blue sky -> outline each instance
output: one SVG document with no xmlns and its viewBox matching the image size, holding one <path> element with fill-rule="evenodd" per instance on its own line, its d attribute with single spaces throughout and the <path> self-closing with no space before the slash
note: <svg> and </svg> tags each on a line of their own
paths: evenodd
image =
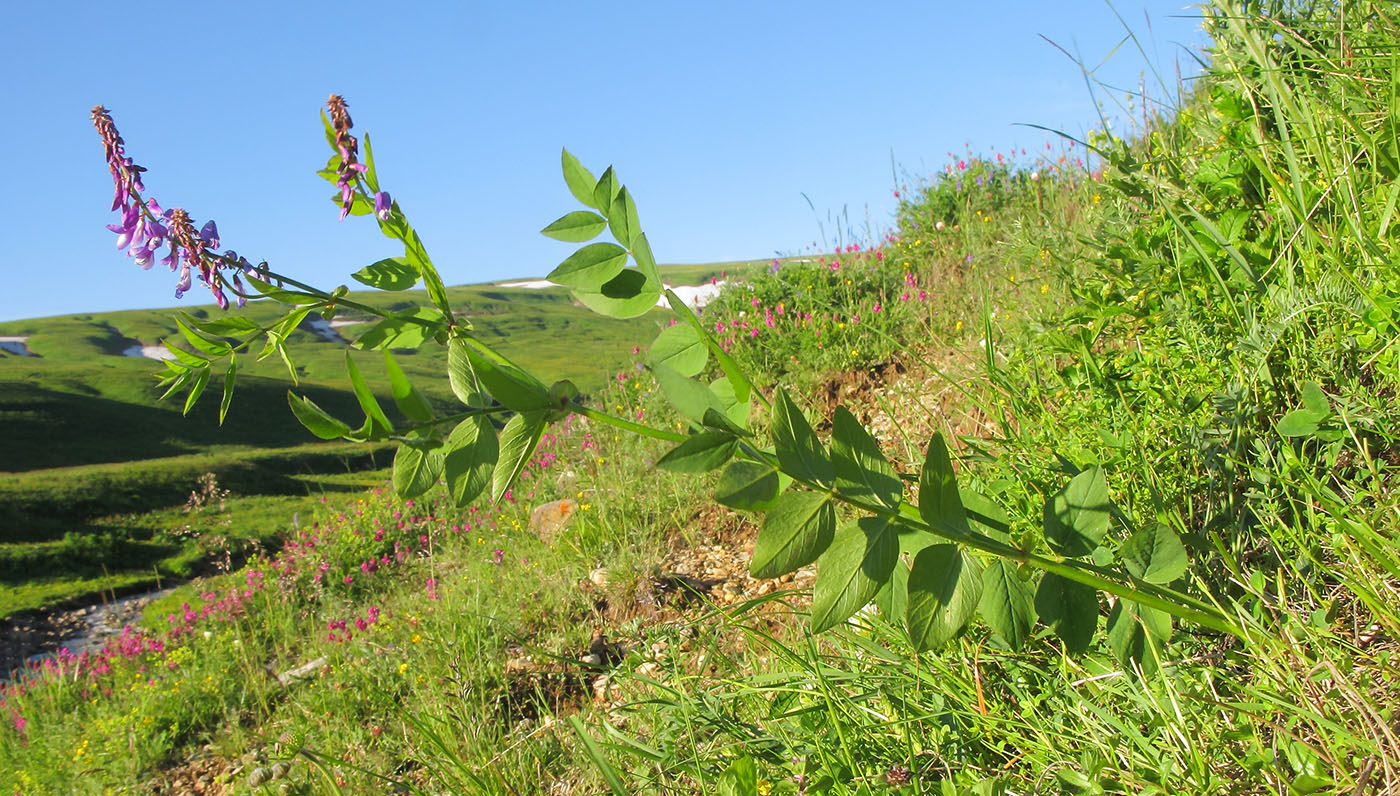
<svg viewBox="0 0 1400 796">
<path fill-rule="evenodd" d="M 1026 1 L 826 3 L 322 3 L 252 0 L 125 8 L 108 3 L 12 3 L 0 36 L 0 106 L 6 109 L 0 140 L 10 186 L 0 199 L 8 224 L 0 248 L 7 286 L 0 293 L 0 320 L 126 308 L 173 306 L 174 276 L 160 266 L 144 272 L 113 248 L 110 178 L 87 113 L 99 102 L 111 110 L 132 157 L 147 169 L 148 196 L 219 224 L 224 246 L 315 284 L 330 288 L 367 263 L 397 253 L 366 218 L 338 222 L 329 186 L 313 174 L 329 157 L 316 112 L 331 91 L 346 96 L 358 131 L 372 133 L 381 181 L 410 215 L 449 285 L 544 275 L 571 249 L 538 235 L 538 229 L 576 206 L 559 175 L 559 148 L 566 146 L 597 174 L 611 163 L 637 200 L 643 225 L 660 262 L 714 262 L 800 251 L 833 235 L 832 218 L 844 214 L 861 235 L 887 229 L 895 209 L 893 169 L 914 178 L 943 168 L 948 153 L 1044 149 L 1047 134 L 1015 124 L 1033 123 L 1080 134 L 1096 124 L 1095 102 L 1077 65 L 1041 38 L 1043 34 L 1096 68 L 1095 78 L 1119 90 L 1096 95 L 1112 111 L 1143 78 L 1157 97 L 1153 65 L 1171 82 L 1196 70 L 1182 47 L 1201 48 L 1197 12 L 1176 0 L 1108 3 Z M 1115 10 L 1144 43 L 1148 61 L 1129 43 Z M 197 285 L 184 301 L 206 303 L 209 295 Z"/>
</svg>

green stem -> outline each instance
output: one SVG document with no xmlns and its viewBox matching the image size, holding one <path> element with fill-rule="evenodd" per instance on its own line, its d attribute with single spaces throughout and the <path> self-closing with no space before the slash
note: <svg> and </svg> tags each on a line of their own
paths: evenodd
<svg viewBox="0 0 1400 796">
<path fill-rule="evenodd" d="M 632 433 L 656 439 L 672 442 L 682 442 L 689 438 L 685 435 L 636 423 L 577 403 L 570 403 L 570 409 L 575 413 Z"/>
<path fill-rule="evenodd" d="M 448 423 L 455 423 L 472 417 L 506 413 L 512 411 L 507 407 L 499 404 L 494 406 L 477 408 L 454 414 L 436 418 L 432 420 L 396 429 L 394 438 L 398 438 L 415 431 Z"/>
<path fill-rule="evenodd" d="M 394 319 L 412 323 L 436 330 L 439 326 L 432 321 L 415 316 L 392 313 L 349 299 L 344 296 L 335 296 L 320 289 L 273 271 L 263 271 L 262 274 L 269 278 L 294 287 L 320 299 L 322 303 L 356 310 L 387 319 Z"/>
</svg>

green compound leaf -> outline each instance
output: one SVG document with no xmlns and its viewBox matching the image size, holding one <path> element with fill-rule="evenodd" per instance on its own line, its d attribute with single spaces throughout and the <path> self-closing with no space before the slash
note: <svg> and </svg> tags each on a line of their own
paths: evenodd
<svg viewBox="0 0 1400 796">
<path fill-rule="evenodd" d="M 610 216 L 613 202 L 618 194 L 619 185 L 613 169 L 610 165 L 597 182 L 593 191 L 593 200 L 590 204 L 606 216 Z"/>
<path fill-rule="evenodd" d="M 905 616 L 907 629 L 916 648 L 922 651 L 940 647 L 957 636 L 975 614 L 983 589 L 982 567 L 976 559 L 966 556 L 956 544 L 945 543 L 929 546 L 916 555 L 909 574 L 907 603 Z"/>
<path fill-rule="evenodd" d="M 834 415 L 831 454 L 837 491 L 844 496 L 858 500 L 874 500 L 887 507 L 898 508 L 902 495 L 902 484 L 889 463 L 882 454 L 877 443 L 854 416 L 844 407 L 838 407 Z"/>
<path fill-rule="evenodd" d="M 633 258 L 638 268 L 650 279 L 659 284 L 661 280 L 658 267 L 648 241 L 644 233 L 637 233 L 634 237 L 630 246 Z"/>
<path fill-rule="evenodd" d="M 736 461 L 731 464 L 722 475 L 716 488 L 714 496 L 717 502 L 734 509 L 754 511 L 768 511 L 776 505 L 780 488 L 780 481 L 776 470 L 767 464 L 750 461 Z"/>
<path fill-rule="evenodd" d="M 337 439 L 350 434 L 352 430 L 350 426 L 328 414 L 308 398 L 299 396 L 288 390 L 288 401 L 294 415 L 311 433 L 322 439 Z"/>
<path fill-rule="evenodd" d="M 244 316 L 230 316 L 201 320 L 182 312 L 178 315 L 191 327 L 203 332 L 217 336 L 231 336 L 248 332 L 259 332 L 261 327 L 255 322 Z"/>
<path fill-rule="evenodd" d="M 541 233 L 554 239 L 567 242 L 583 242 L 593 239 L 607 227 L 607 220 L 595 213 L 587 211 L 575 211 L 566 214 L 542 229 Z"/>
<path fill-rule="evenodd" d="M 1047 573 L 1042 579 L 1036 591 L 1034 607 L 1041 620 L 1062 640 L 1068 653 L 1079 654 L 1087 651 L 1097 628 L 1099 609 L 1097 593 L 1093 588 L 1052 573 Z"/>
<path fill-rule="evenodd" d="M 172 342 L 173 338 L 168 338 L 163 341 L 164 347 L 175 356 L 178 361 L 192 368 L 201 368 L 205 367 L 209 364 L 209 360 L 199 355 L 185 350 L 176 346 Z"/>
<path fill-rule="evenodd" d="M 1120 598 L 1116 602 L 1108 620 L 1107 630 L 1108 644 L 1116 659 L 1126 668 L 1135 661 L 1148 676 L 1157 669 L 1157 658 L 1154 648 L 1168 640 L 1171 633 L 1171 620 L 1169 615 L 1162 611 Z"/>
<path fill-rule="evenodd" d="M 996 634 L 1002 638 L 1012 650 L 1020 650 L 1030 635 L 1035 622 L 1034 595 L 1029 585 L 1020 579 L 1016 565 L 1004 560 L 997 560 L 987 567 L 983 574 L 983 594 L 978 608 L 983 618 Z"/>
<path fill-rule="evenodd" d="M 366 184 L 372 193 L 376 193 L 380 190 L 379 185 L 373 152 L 370 139 L 369 133 L 365 132 L 362 137 L 363 148 L 364 152 L 364 163 L 366 170 L 363 175 Z"/>
<path fill-rule="evenodd" d="M 443 455 L 438 440 L 413 441 L 402 441 L 395 455 L 392 478 L 396 493 L 401 497 L 408 498 L 423 494 L 436 483 L 443 470 Z"/>
<path fill-rule="evenodd" d="M 412 317 L 435 322 L 431 327 L 410 320 L 403 316 L 386 318 L 376 323 L 360 335 L 353 345 L 357 349 L 368 350 L 398 348 L 403 349 L 415 349 L 444 328 L 441 323 L 441 315 L 428 308 L 417 308 L 411 315 Z"/>
<path fill-rule="evenodd" d="M 890 578 L 880 589 L 875 598 L 875 602 L 884 617 L 893 624 L 903 627 L 907 610 L 908 594 L 908 583 L 910 571 L 909 563 L 901 556 L 896 562 Z"/>
<path fill-rule="evenodd" d="M 633 318 L 644 314 L 656 306 L 662 292 L 661 283 L 657 278 L 637 269 L 626 268 L 599 288 L 576 288 L 573 292 L 574 298 L 599 314 L 618 319 Z"/>
<path fill-rule="evenodd" d="M 402 239 L 405 249 L 405 257 L 408 262 L 419 270 L 429 296 L 441 312 L 443 321 L 451 324 L 454 318 L 446 292 L 446 288 L 437 270 L 430 259 L 425 246 L 417 232 L 406 225 L 406 233 Z"/>
<path fill-rule="evenodd" d="M 623 187 L 611 205 L 608 214 L 607 224 L 618 243 L 625 247 L 631 248 L 634 236 L 640 234 L 640 226 L 635 206 L 627 189 Z"/>
<path fill-rule="evenodd" d="M 1302 389 L 1303 408 L 1290 411 L 1282 417 L 1276 427 L 1279 434 L 1288 437 L 1307 437 L 1316 434 L 1321 423 L 1330 417 L 1332 413 L 1330 402 L 1326 395 L 1315 382 L 1306 382 Z"/>
<path fill-rule="evenodd" d="M 718 396 L 705 385 L 695 380 L 684 376 L 664 364 L 652 365 L 652 371 L 667 399 L 682 416 L 697 423 L 704 423 L 707 413 L 712 411 L 724 417 L 724 408 Z"/>
<path fill-rule="evenodd" d="M 806 491 L 789 491 L 781 495 L 767 515 L 756 540 L 750 567 L 751 574 L 757 578 L 773 578 L 792 572 L 817 560 L 831 545 L 835 530 L 835 514 L 830 497 L 822 493 Z"/>
<path fill-rule="evenodd" d="M 843 527 L 818 560 L 818 574 L 814 589 L 811 617 L 812 632 L 817 633 L 843 622 L 871 601 L 884 583 L 889 580 L 898 558 L 898 542 L 890 520 L 883 517 L 865 517 Z"/>
<path fill-rule="evenodd" d="M 219 413 L 219 425 L 223 424 L 231 404 L 235 386 L 237 373 L 237 360 L 236 355 L 231 354 L 229 364 L 225 374 L 223 386 L 223 393 Z"/>
<path fill-rule="evenodd" d="M 567 258 L 548 275 L 548 280 L 574 288 L 588 290 L 600 290 L 623 271 L 627 260 L 627 251 L 614 243 L 598 242 L 582 247 Z"/>
<path fill-rule="evenodd" d="M 352 389 L 366 416 L 365 434 L 374 437 L 382 437 L 393 433 L 394 428 L 383 411 L 374 395 L 373 395 L 355 363 L 347 350 L 345 358 L 347 371 L 351 379 Z"/>
<path fill-rule="evenodd" d="M 691 325 L 680 324 L 664 329 L 652 344 L 647 360 L 652 366 L 665 365 L 683 376 L 694 377 L 703 370 L 708 360 L 708 350 L 701 336 Z"/>
<path fill-rule="evenodd" d="M 1101 542 L 1109 527 L 1112 508 L 1107 485 L 1101 467 L 1092 467 L 1078 474 L 1046 503 L 1044 511 L 1044 531 L 1046 540 L 1055 551 L 1065 556 L 1086 556 Z"/>
<path fill-rule="evenodd" d="M 477 415 L 466 419 L 459 423 L 447 437 L 444 447 L 444 472 L 449 492 L 456 506 L 464 507 L 477 497 L 491 481 L 491 477 L 499 456 L 499 448 L 495 430 L 485 416 Z"/>
<path fill-rule="evenodd" d="M 420 278 L 419 271 L 405 257 L 396 257 L 379 260 L 352 274 L 354 279 L 366 285 L 387 291 L 401 291 L 413 287 Z"/>
<path fill-rule="evenodd" d="M 472 408 L 484 408 L 490 405 L 490 399 L 485 393 L 472 367 L 470 358 L 467 353 L 468 347 L 455 340 L 448 344 L 448 368 L 449 384 L 455 396 L 465 405 Z"/>
<path fill-rule="evenodd" d="M 776 453 L 783 470 L 794 477 L 824 486 L 831 486 L 834 481 L 833 468 L 824 448 L 802 413 L 784 389 L 780 389 L 772 408 L 772 430 Z"/>
<path fill-rule="evenodd" d="M 727 768 L 720 776 L 717 783 L 717 796 L 756 796 L 759 792 L 759 781 L 757 775 L 757 768 L 752 757 L 746 756 L 738 759 Z"/>
<path fill-rule="evenodd" d="M 1330 402 L 1323 390 L 1314 382 L 1309 381 L 1305 383 L 1302 389 L 1302 399 L 1305 409 L 1319 415 L 1319 419 L 1324 419 L 1330 415 L 1332 411 Z"/>
<path fill-rule="evenodd" d="M 502 431 L 499 443 L 499 458 L 492 474 L 492 503 L 498 502 L 515 481 L 535 449 L 547 425 L 544 411 L 535 411 L 514 415 Z"/>
<path fill-rule="evenodd" d="M 700 423 L 706 428 L 737 436 L 752 436 L 752 433 L 742 426 L 738 424 L 725 412 L 718 408 L 711 407 L 705 410 Z"/>
<path fill-rule="evenodd" d="M 1158 523 L 1141 528 L 1121 546 L 1120 552 L 1125 568 L 1134 576 L 1150 583 L 1162 585 L 1170 583 L 1185 574 L 1188 566 L 1187 553 L 1176 533 L 1163 524 Z"/>
<path fill-rule="evenodd" d="M 406 417 L 421 422 L 433 420 L 434 414 L 431 406 L 421 393 L 414 388 L 390 352 L 387 349 L 384 353 L 390 382 L 392 397 L 399 411 Z"/>
<path fill-rule="evenodd" d="M 479 383 L 493 397 L 503 405 L 520 413 L 550 407 L 549 388 L 533 376 L 477 339 L 459 337 L 449 341 L 449 356 L 453 347 L 461 350 L 460 356 L 465 355 Z"/>
<path fill-rule="evenodd" d="M 965 535 L 969 530 L 968 521 L 959 492 L 946 444 L 941 433 L 935 433 L 930 443 L 920 478 L 919 507 L 920 515 L 930 526 Z"/>
<path fill-rule="evenodd" d="M 231 346 L 224 342 L 212 340 L 190 328 L 182 318 L 176 316 L 177 329 L 193 348 L 215 357 L 221 357 L 231 352 Z"/>
<path fill-rule="evenodd" d="M 975 529 L 994 539 L 1004 542 L 1009 542 L 1010 538 L 1009 534 L 1011 522 L 1005 511 L 989 497 L 975 490 L 969 489 L 961 489 L 957 492 L 965 515 Z"/>
<path fill-rule="evenodd" d="M 751 407 L 751 401 L 748 397 L 741 401 L 728 377 L 721 377 L 710 384 L 710 389 L 718 398 L 728 418 L 739 428 L 747 428 Z"/>
<path fill-rule="evenodd" d="M 1276 429 L 1280 435 L 1287 437 L 1310 437 L 1318 431 L 1322 417 L 1318 417 L 1315 412 L 1305 409 L 1297 409 L 1289 412 L 1277 423 Z"/>
<path fill-rule="evenodd" d="M 212 365 L 208 365 L 199 370 L 186 399 L 183 411 L 184 414 L 188 414 L 204 391 L 208 384 L 211 375 Z"/>
<path fill-rule="evenodd" d="M 561 152 L 561 161 L 564 179 L 570 191 L 578 201 L 589 207 L 598 208 L 593 199 L 595 186 L 597 182 L 589 170 L 582 166 L 579 160 L 564 148 Z"/>
<path fill-rule="evenodd" d="M 693 435 L 665 454 L 656 463 L 657 467 L 673 472 L 696 473 L 708 472 L 722 465 L 733 456 L 737 447 L 737 442 L 732 435 L 720 432 L 705 431 Z"/>
</svg>

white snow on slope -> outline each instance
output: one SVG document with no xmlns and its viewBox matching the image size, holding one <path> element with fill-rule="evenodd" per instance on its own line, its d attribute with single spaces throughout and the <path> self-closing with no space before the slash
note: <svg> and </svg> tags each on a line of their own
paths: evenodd
<svg viewBox="0 0 1400 796">
<path fill-rule="evenodd" d="M 690 307 L 700 308 L 705 306 L 717 296 L 724 285 L 725 281 L 717 281 L 707 284 L 694 286 L 684 285 L 672 287 L 667 285 Z M 496 284 L 496 286 L 529 289 L 540 289 L 559 286 L 549 280 L 539 279 Z M 669 307 L 669 303 L 664 295 L 658 299 L 657 306 L 662 308 Z"/>
<path fill-rule="evenodd" d="M 10 353 L 20 356 L 36 356 L 28 350 L 26 342 L 29 336 L 0 336 L 0 348 Z"/>
<path fill-rule="evenodd" d="M 122 351 L 122 356 L 133 357 L 143 357 L 155 360 L 171 360 L 175 359 L 175 355 L 161 345 L 143 345 L 137 344 L 128 347 Z"/>
</svg>

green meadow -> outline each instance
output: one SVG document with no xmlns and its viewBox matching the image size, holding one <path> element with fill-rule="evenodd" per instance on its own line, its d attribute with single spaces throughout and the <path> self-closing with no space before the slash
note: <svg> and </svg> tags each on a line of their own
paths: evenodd
<svg viewBox="0 0 1400 796">
<path fill-rule="evenodd" d="M 328 493 L 343 492 L 391 465 L 393 446 L 323 443 L 306 431 L 286 408 L 289 388 L 332 411 L 349 412 L 357 404 L 344 388 L 347 351 L 363 367 L 386 404 L 390 404 L 381 353 L 355 350 L 348 344 L 366 329 L 365 318 L 341 314 L 319 330 L 305 322 L 288 339 L 296 347 L 295 376 L 278 356 L 242 365 L 234 407 L 220 425 L 217 402 L 205 401 L 184 414 L 182 395 L 162 400 L 156 385 L 157 362 L 125 352 L 169 343 L 188 349 L 174 322 L 177 310 L 200 320 L 220 313 L 216 306 L 197 306 L 65 316 L 0 323 L 0 337 L 24 337 L 28 357 L 6 351 L 0 360 L 0 522 L 0 617 L 21 610 L 91 601 L 205 573 L 232 549 L 240 560 L 283 536 L 289 518 Z M 636 340 L 657 329 L 667 315 L 659 310 L 626 323 L 608 323 L 571 300 L 566 289 L 483 286 L 451 287 L 450 299 L 480 335 L 550 379 L 570 379 L 584 391 L 596 391 L 631 356 Z M 402 367 L 436 404 L 455 402 L 439 376 L 447 366 L 445 352 L 438 347 L 397 352 Z M 752 263 L 665 267 L 673 284 L 699 284 Z M 185 511 L 205 473 L 229 494 L 221 512 Z M 351 292 L 348 297 L 399 311 L 426 303 L 425 292 L 404 290 L 385 303 L 382 294 Z M 264 324 L 279 314 L 265 302 L 251 302 L 244 313 Z M 580 344 L 591 354 L 577 356 Z"/>
<path fill-rule="evenodd" d="M 448 484 L 389 476 L 393 446 L 313 442 L 289 414 L 283 363 L 249 365 L 221 430 L 214 390 L 188 416 L 150 397 L 152 364 L 113 353 L 173 336 L 167 310 L 0 324 L 39 355 L 2 360 L 5 536 L 0 563 L 8 611 L 165 576 L 180 584 L 102 652 L 34 664 L 0 688 L 0 790 L 31 796 L 74 793 L 670 795 L 1357 794 L 1400 791 L 1400 427 L 1396 417 L 1400 284 L 1400 14 L 1394 4 L 1218 4 L 1205 8 L 1210 60 L 1190 87 L 1166 82 L 1135 130 L 1100 130 L 1033 151 L 958 155 L 941 169 L 901 180 L 899 211 L 886 234 L 799 259 L 672 271 L 677 282 L 702 283 L 726 269 L 731 283 L 700 315 L 705 357 L 668 345 L 671 310 L 610 322 L 572 303 L 569 292 L 457 286 L 447 293 L 481 337 L 546 381 L 568 377 L 582 390 L 577 412 L 553 418 L 499 500 L 456 501 Z M 343 382 L 345 345 L 296 332 L 299 390 L 337 418 L 361 417 Z M 434 409 L 498 411 L 447 390 L 441 345 L 394 355 Z M 770 509 L 787 486 L 845 533 L 812 552 Z M 934 525 L 948 542 L 932 546 L 882 536 L 844 496 L 888 492 L 882 516 Z M 741 425 L 718 389 L 692 388 L 664 362 L 680 362 L 707 381 L 745 370 L 763 399 Z M 875 478 L 820 490 L 827 452 Z M 353 353 L 384 406 L 412 404 L 390 397 L 382 356 Z M 930 559 L 950 573 L 935 594 L 918 582 Z M 658 432 L 649 438 L 597 419 L 601 412 Z M 26 577 L 42 565 L 71 574 L 50 582 Z M 777 472 L 804 467 L 804 485 L 781 484 Z M 1083 586 L 1097 576 L 1120 578 L 1111 592 Z M 266 323 L 275 311 L 257 304 L 244 311 Z M 717 467 L 744 445 L 753 458 Z"/>
</svg>

